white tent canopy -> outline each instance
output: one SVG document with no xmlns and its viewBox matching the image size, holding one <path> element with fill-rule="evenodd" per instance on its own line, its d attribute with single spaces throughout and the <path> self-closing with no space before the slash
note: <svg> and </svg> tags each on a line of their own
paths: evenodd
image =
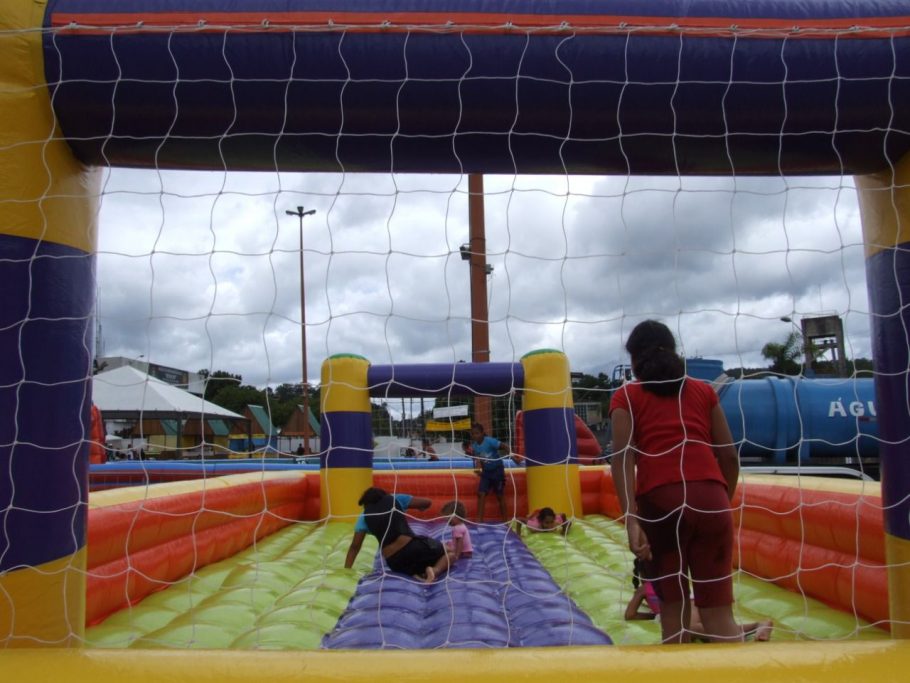
<svg viewBox="0 0 910 683">
<path fill-rule="evenodd" d="M 119 417 L 137 417 L 141 415 L 159 419 L 202 416 L 206 418 L 229 419 L 245 419 L 243 416 L 217 405 L 191 393 L 150 376 L 130 366 L 124 366 L 96 374 L 93 378 L 93 401 L 107 420 Z"/>
</svg>

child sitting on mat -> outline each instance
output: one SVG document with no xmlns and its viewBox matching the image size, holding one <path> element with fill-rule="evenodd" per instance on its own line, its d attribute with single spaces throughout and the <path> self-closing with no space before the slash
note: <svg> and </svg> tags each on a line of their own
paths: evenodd
<svg viewBox="0 0 910 683">
<path fill-rule="evenodd" d="M 455 560 L 463 558 L 470 558 L 474 554 L 469 530 L 464 522 L 467 516 L 464 504 L 458 501 L 449 501 L 441 508 L 441 515 L 450 517 L 448 524 L 452 539 L 446 541 L 445 546 L 447 550 Z"/>
</svg>

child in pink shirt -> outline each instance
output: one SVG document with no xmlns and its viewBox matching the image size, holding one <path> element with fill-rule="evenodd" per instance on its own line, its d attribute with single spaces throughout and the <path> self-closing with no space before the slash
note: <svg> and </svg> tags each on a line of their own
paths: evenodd
<svg viewBox="0 0 910 683">
<path fill-rule="evenodd" d="M 450 501 L 443 506 L 441 511 L 442 515 L 450 517 L 449 524 L 452 539 L 446 541 L 446 548 L 455 560 L 462 558 L 470 558 L 474 554 L 469 530 L 465 524 L 466 510 L 463 503 L 455 501 Z"/>
<path fill-rule="evenodd" d="M 640 559 L 635 559 L 633 565 L 633 572 L 632 581 L 635 591 L 626 608 L 625 615 L 626 620 L 642 620 L 654 619 L 660 616 L 661 608 L 661 602 L 651 581 L 646 578 L 646 566 Z M 766 619 L 759 621 L 737 625 L 744 638 L 754 637 L 755 641 L 761 642 L 771 640 L 774 625 L 772 620 Z M 689 629 L 693 638 L 697 640 L 705 639 L 705 628 L 701 620 L 697 605 L 690 604 L 691 614 Z M 646 604 L 647 610 L 641 610 L 642 603 Z"/>
</svg>

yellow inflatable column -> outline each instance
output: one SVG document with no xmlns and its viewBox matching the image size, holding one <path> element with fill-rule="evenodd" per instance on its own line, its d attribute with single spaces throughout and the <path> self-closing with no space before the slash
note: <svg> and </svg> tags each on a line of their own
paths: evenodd
<svg viewBox="0 0 910 683">
<path fill-rule="evenodd" d="M 0 289 L 0 511 L 4 521 L 0 542 L 0 647 L 78 645 L 84 632 L 88 453 L 87 446 L 90 424 L 97 199 L 100 191 L 100 174 L 90 172 L 75 159 L 57 127 L 44 74 L 41 31 L 46 3 L 41 0 L 3 0 L 0 4 Z"/>
<path fill-rule="evenodd" d="M 324 518 L 340 518 L 354 521 L 361 511 L 357 502 L 364 490 L 372 485 L 372 469 L 373 441 L 371 423 L 371 410 L 367 382 L 368 361 L 363 357 L 347 354 L 331 356 L 323 363 L 321 373 L 321 407 L 322 411 L 320 472 L 321 478 L 321 513 Z"/>
<path fill-rule="evenodd" d="M 910 156 L 905 156 L 892 170 L 856 178 L 863 224 L 868 290 L 870 302 L 876 394 L 880 439 L 879 449 L 880 455 L 886 552 L 889 569 L 889 598 L 892 635 L 910 639 L 910 459 L 907 448 L 910 437 L 910 396 L 908 370 L 910 366 L 910 340 L 907 335 L 910 324 L 910 309 L 906 304 L 910 299 Z"/>
<path fill-rule="evenodd" d="M 556 350 L 539 350 L 525 355 L 521 360 L 524 371 L 523 413 L 527 470 L 527 488 L 529 512 L 545 507 L 553 508 L 557 514 L 564 513 L 570 517 L 582 515 L 576 436 L 569 364 L 566 355 Z"/>
</svg>

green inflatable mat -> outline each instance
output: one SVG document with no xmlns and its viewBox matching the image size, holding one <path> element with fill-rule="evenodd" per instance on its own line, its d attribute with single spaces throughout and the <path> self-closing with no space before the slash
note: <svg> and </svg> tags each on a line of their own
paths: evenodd
<svg viewBox="0 0 910 683">
<path fill-rule="evenodd" d="M 590 617 L 596 626 L 607 632 L 617 645 L 659 643 L 660 627 L 657 622 L 645 620 L 624 621 L 624 611 L 634 591 L 631 581 L 633 557 L 629 551 L 624 527 L 609 518 L 601 516 L 588 516 L 575 522 L 566 538 L 558 534 L 525 532 L 523 536 L 527 545 L 557 582 Z M 814 599 L 797 594 L 738 571 L 734 577 L 735 611 L 737 620 L 741 623 L 772 619 L 775 624 L 772 640 L 801 640 L 888 639 L 889 634 L 856 616 L 832 608 Z"/>
<path fill-rule="evenodd" d="M 148 596 L 137 605 L 113 614 L 100 624 L 86 630 L 85 646 L 98 648 L 251 649 L 299 650 L 318 648 L 323 634 L 331 631 L 353 594 L 360 577 L 371 569 L 378 545 L 372 537 L 367 538 L 352 571 L 342 568 L 353 530 L 351 523 L 296 523 L 260 541 L 229 559 L 210 565 L 161 591 Z"/>
</svg>

